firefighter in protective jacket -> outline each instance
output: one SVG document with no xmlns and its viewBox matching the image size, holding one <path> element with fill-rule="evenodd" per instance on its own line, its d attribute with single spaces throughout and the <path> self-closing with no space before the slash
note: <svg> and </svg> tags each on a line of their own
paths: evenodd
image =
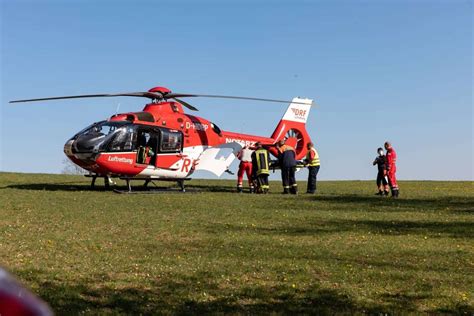
<svg viewBox="0 0 474 316">
<path fill-rule="evenodd" d="M 256 150 L 252 154 L 253 177 L 256 183 L 256 192 L 266 194 L 269 190 L 269 184 L 268 180 L 269 174 L 269 156 L 268 151 L 264 148 L 260 142 L 255 143 Z"/>
</svg>

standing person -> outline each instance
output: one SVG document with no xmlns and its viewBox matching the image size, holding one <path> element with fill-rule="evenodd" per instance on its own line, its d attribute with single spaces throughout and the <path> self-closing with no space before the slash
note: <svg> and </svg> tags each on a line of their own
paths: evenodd
<svg viewBox="0 0 474 316">
<path fill-rule="evenodd" d="M 284 189 L 283 194 L 297 194 L 298 191 L 295 176 L 295 171 L 297 163 L 296 158 L 296 153 L 292 146 L 286 145 L 284 140 L 280 140 L 277 144 L 277 148 L 279 153 L 278 157 L 280 165 L 281 170 L 283 187 Z"/>
<path fill-rule="evenodd" d="M 305 159 L 305 163 L 308 167 L 307 194 L 313 194 L 316 192 L 317 184 L 317 175 L 319 171 L 320 167 L 320 162 L 319 155 L 312 142 L 308 142 L 307 147 L 308 151 Z"/>
<path fill-rule="evenodd" d="M 398 198 L 399 194 L 399 189 L 396 178 L 396 163 L 397 155 L 390 142 L 386 141 L 388 142 L 385 142 L 384 146 L 387 152 L 386 154 L 387 168 L 386 166 L 387 170 L 388 181 L 391 189 L 392 197 Z"/>
<path fill-rule="evenodd" d="M 378 148 L 377 151 L 379 156 L 377 156 L 373 162 L 373 165 L 377 165 L 378 167 L 378 172 L 376 180 L 376 182 L 379 192 L 375 195 L 388 195 L 388 183 L 386 165 L 387 167 L 386 157 L 382 148 Z"/>
<path fill-rule="evenodd" d="M 260 142 L 257 142 L 255 146 L 256 146 L 256 150 L 252 154 L 252 161 L 253 175 L 256 182 L 256 192 L 259 193 L 267 194 L 269 190 L 269 185 L 268 181 L 269 173 L 269 156 L 268 151 L 264 148 Z"/>
<path fill-rule="evenodd" d="M 243 177 L 245 172 L 247 177 L 250 190 L 252 194 L 254 191 L 254 186 L 252 180 L 252 156 L 253 150 L 250 149 L 249 146 L 244 146 L 237 155 L 237 157 L 240 161 L 238 172 L 237 186 L 237 190 L 239 193 L 243 192 Z"/>
</svg>

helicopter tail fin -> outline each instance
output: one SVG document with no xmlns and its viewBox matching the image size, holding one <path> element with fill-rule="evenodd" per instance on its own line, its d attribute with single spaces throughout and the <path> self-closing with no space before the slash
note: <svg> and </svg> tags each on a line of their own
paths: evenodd
<svg viewBox="0 0 474 316">
<path fill-rule="evenodd" d="M 295 97 L 292 101 L 286 111 L 276 128 L 271 137 L 276 142 L 285 139 L 287 144 L 295 148 L 297 159 L 302 159 L 306 154 L 306 146 L 311 140 L 306 130 L 306 124 L 313 101 L 314 100 Z"/>
</svg>

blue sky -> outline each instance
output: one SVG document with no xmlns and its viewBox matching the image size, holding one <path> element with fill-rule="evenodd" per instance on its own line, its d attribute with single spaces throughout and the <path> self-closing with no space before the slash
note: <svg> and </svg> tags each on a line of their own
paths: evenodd
<svg viewBox="0 0 474 316">
<path fill-rule="evenodd" d="M 11 105 L 7 100 L 62 95 L 147 90 L 154 86 L 165 86 L 176 92 L 223 94 L 288 99 L 297 96 L 314 98 L 317 105 L 310 114 L 308 129 L 322 157 L 321 179 L 373 179 L 376 172 L 371 163 L 384 140 L 391 140 L 399 155 L 398 174 L 401 179 L 473 179 L 472 22 L 473 10 L 471 1 L 201 1 L 17 1 L 1 0 L 1 98 L 0 171 L 57 173 L 61 171 L 64 156 L 62 148 L 67 139 L 85 126 L 114 114 L 120 103 L 120 112 L 140 111 L 144 101 L 132 98 L 71 100 Z M 225 130 L 269 136 L 286 109 L 285 105 L 222 100 L 192 99 L 192 103 L 200 109 L 199 115 L 214 121 Z"/>
</svg>

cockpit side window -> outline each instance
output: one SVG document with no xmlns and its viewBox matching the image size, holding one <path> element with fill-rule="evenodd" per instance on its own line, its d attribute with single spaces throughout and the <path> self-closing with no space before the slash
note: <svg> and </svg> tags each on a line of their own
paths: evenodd
<svg viewBox="0 0 474 316">
<path fill-rule="evenodd" d="M 160 147 L 160 152 L 167 153 L 169 153 L 178 152 L 182 150 L 182 143 L 183 137 L 182 133 L 178 131 L 168 130 L 162 130 L 161 132 Z"/>
<path fill-rule="evenodd" d="M 123 127 L 118 129 L 114 136 L 109 145 L 109 151 L 132 151 L 136 149 L 137 134 L 133 126 Z M 114 129 L 112 132 L 112 128 L 110 128 L 109 133 L 111 133 L 116 130 Z"/>
</svg>

